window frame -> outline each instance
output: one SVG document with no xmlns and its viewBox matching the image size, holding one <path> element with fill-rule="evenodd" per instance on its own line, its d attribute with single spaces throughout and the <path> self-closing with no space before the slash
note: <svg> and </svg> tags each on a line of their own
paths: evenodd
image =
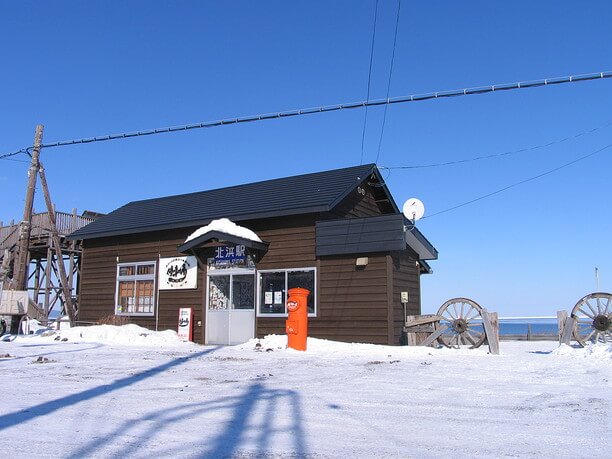
<svg viewBox="0 0 612 459">
<path fill-rule="evenodd" d="M 117 263 L 116 278 L 115 306 L 114 311 L 115 315 L 120 316 L 154 317 L 156 313 L 157 303 L 157 260 L 151 261 L 127 262 Z M 121 281 L 134 282 L 134 294 L 133 299 L 136 298 L 135 293 L 137 290 L 138 281 L 150 281 L 153 280 L 153 295 L 152 312 L 119 312 L 119 286 Z M 139 275 L 138 272 L 138 266 L 148 266 L 153 265 L 153 274 Z M 120 269 L 127 266 L 134 266 L 134 275 L 120 275 Z"/>
<path fill-rule="evenodd" d="M 288 317 L 286 302 L 286 298 L 284 303 L 285 313 L 270 313 L 260 312 L 262 285 L 262 280 L 261 273 L 284 273 L 285 277 L 285 290 L 287 296 L 288 294 L 288 273 L 293 272 L 308 271 L 312 271 L 314 275 L 313 283 L 315 291 L 310 293 L 314 295 L 313 305 L 314 304 L 314 313 L 308 313 L 308 317 L 311 318 L 317 317 L 318 313 L 318 288 L 317 267 L 311 267 L 292 268 L 280 269 L 269 269 L 257 270 L 257 288 L 256 313 L 256 317 L 266 318 L 283 317 Z"/>
</svg>

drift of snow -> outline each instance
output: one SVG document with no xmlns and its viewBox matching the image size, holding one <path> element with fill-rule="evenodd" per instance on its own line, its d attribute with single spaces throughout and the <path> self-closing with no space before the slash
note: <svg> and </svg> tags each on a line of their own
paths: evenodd
<svg viewBox="0 0 612 459">
<path fill-rule="evenodd" d="M 569 356 L 583 358 L 595 358 L 605 360 L 605 359 L 612 360 L 612 343 L 598 343 L 596 344 L 589 344 L 584 348 L 574 348 L 565 344 L 563 344 L 553 351 L 552 352 L 553 354 L 558 355 Z"/>
<path fill-rule="evenodd" d="M 173 330 L 153 331 L 134 324 L 127 324 L 122 326 L 102 325 L 79 327 L 75 327 L 64 330 L 60 330 L 52 334 L 54 338 L 66 339 L 71 342 L 91 342 L 117 345 L 162 347 L 167 346 L 179 346 L 187 344 L 180 340 L 177 333 Z"/>
<path fill-rule="evenodd" d="M 188 242 L 205 234 L 212 231 L 216 231 L 257 242 L 262 242 L 262 240 L 258 237 L 256 233 L 249 229 L 238 225 L 226 218 L 221 218 L 210 222 L 209 224 L 198 229 L 188 236 L 185 242 Z"/>
<path fill-rule="evenodd" d="M 306 353 L 286 348 L 286 336 L 272 335 L 237 346 L 204 346 L 179 342 L 174 332 L 154 332 L 132 325 L 117 327 L 78 327 L 57 333 L 17 337 L 13 342 L 0 342 L 0 365 L 4 379 L 0 417 L 0 431 L 3 451 L 20 451 L 26 457 L 110 457 L 277 458 L 416 457 L 421 458 L 526 457 L 609 458 L 612 408 L 612 367 L 610 346 L 597 345 L 585 349 L 560 346 L 553 342 L 500 342 L 501 355 L 488 355 L 486 348 L 458 350 L 345 343 L 309 338 Z M 24 436 L 34 432 L 37 441 L 24 441 Z"/>
</svg>

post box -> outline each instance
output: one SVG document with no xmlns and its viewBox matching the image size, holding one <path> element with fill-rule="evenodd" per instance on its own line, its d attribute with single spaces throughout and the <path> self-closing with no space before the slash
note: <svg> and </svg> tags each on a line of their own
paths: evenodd
<svg viewBox="0 0 612 459">
<path fill-rule="evenodd" d="M 287 302 L 288 318 L 286 322 L 286 331 L 288 338 L 288 347 L 293 349 L 305 351 L 306 347 L 308 332 L 308 314 L 307 301 L 310 291 L 303 288 L 293 288 L 288 290 L 289 295 Z"/>
</svg>

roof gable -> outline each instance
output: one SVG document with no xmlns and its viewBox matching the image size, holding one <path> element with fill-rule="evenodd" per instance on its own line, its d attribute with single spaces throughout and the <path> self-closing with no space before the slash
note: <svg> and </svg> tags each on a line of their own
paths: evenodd
<svg viewBox="0 0 612 459">
<path fill-rule="evenodd" d="M 214 219 L 224 217 L 236 221 L 329 211 L 353 190 L 373 173 L 381 177 L 375 164 L 367 164 L 358 166 L 276 179 L 206 191 L 131 202 L 119 208 L 71 234 L 69 239 L 87 239 L 203 225 Z M 384 190 L 390 196 L 385 185 Z"/>
</svg>

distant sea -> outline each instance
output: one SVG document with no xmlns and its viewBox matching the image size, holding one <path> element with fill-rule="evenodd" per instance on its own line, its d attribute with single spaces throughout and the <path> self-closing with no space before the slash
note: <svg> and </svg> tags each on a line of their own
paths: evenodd
<svg viewBox="0 0 612 459">
<path fill-rule="evenodd" d="M 499 321 L 499 331 L 500 337 L 513 335 L 514 336 L 522 336 L 526 338 L 528 334 L 535 335 L 548 335 L 552 338 L 557 338 L 558 330 L 557 320 L 552 318 L 542 319 L 528 318 L 506 319 L 501 318 Z M 475 330 L 482 332 L 482 325 L 476 325 Z"/>
<path fill-rule="evenodd" d="M 529 332 L 533 335 L 551 335 L 556 336 L 558 332 L 557 319 L 499 319 L 499 330 L 500 336 L 507 335 L 527 335 Z"/>
</svg>

